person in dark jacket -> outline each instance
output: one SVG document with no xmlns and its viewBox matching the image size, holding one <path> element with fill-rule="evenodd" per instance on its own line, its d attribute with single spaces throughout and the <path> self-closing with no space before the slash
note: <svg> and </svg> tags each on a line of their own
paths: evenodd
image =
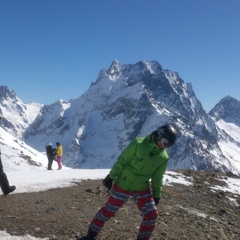
<svg viewBox="0 0 240 240">
<path fill-rule="evenodd" d="M 49 143 L 48 147 L 47 145 L 46 148 L 46 152 L 48 160 L 48 170 L 52 170 L 52 164 L 55 157 L 55 149 L 52 148 L 52 143 Z"/>
<path fill-rule="evenodd" d="M 16 186 L 10 186 L 9 183 L 7 176 L 4 171 L 3 168 L 3 166 L 1 158 L 1 150 L 0 152 L 0 186 L 2 191 L 4 195 L 7 195 L 12 192 L 16 189 Z"/>
<path fill-rule="evenodd" d="M 16 189 L 16 186 L 10 186 L 9 183 L 7 176 L 4 171 L 3 168 L 3 166 L 1 156 L 1 149 L 0 151 L 0 186 L 2 191 L 4 195 L 7 195 L 12 192 Z M 0 118 L 0 122 L 2 118 L 2 117 L 1 115 Z"/>
<path fill-rule="evenodd" d="M 95 240 L 105 224 L 131 196 L 134 201 L 143 215 L 143 219 L 138 233 L 137 240 L 149 240 L 155 227 L 155 223 L 158 215 L 157 205 L 161 197 L 163 181 L 163 176 L 166 170 L 169 157 L 165 149 L 174 145 L 177 135 L 175 128 L 171 124 L 167 124 L 160 127 L 144 138 L 137 138 L 130 143 L 118 158 L 107 177 L 103 180 L 103 184 L 107 187 L 109 191 L 111 190 L 109 198 L 107 202 L 97 213 L 89 225 L 88 231 L 86 236 L 75 238 L 78 240 Z"/>
</svg>

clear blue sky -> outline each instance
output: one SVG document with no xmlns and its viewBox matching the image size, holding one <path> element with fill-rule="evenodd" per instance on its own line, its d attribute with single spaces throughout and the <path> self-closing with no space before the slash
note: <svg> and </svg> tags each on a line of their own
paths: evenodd
<svg viewBox="0 0 240 240">
<path fill-rule="evenodd" d="M 152 60 L 158 61 L 164 69 L 176 71 L 185 82 L 191 82 L 196 95 L 201 102 L 205 110 L 208 111 L 225 96 L 230 95 L 240 101 L 240 0 L 10 0 L 0 0 L 0 85 L 6 85 L 12 88 L 24 102 L 32 101 L 45 104 L 50 104 L 60 99 L 67 100 L 78 97 L 88 89 L 91 83 L 95 81 L 101 69 L 108 69 L 113 60 L 118 60 L 123 64 L 133 64 L 139 61 Z"/>
</svg>

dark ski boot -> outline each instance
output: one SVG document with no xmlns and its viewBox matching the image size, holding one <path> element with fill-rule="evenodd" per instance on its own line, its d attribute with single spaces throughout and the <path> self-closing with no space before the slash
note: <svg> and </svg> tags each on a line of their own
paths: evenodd
<svg viewBox="0 0 240 240">
<path fill-rule="evenodd" d="M 14 186 L 9 186 L 9 184 L 6 174 L 4 172 L 0 172 L 0 186 L 4 195 L 7 195 L 12 192 L 16 189 L 16 186 L 12 185 Z"/>
<path fill-rule="evenodd" d="M 8 191 L 3 194 L 6 195 L 7 195 L 12 192 L 16 189 L 16 186 L 14 185 L 10 186 L 9 185 Z"/>
<path fill-rule="evenodd" d="M 91 232 L 86 235 L 88 236 L 79 237 L 75 239 L 77 240 L 96 240 L 96 234 L 93 232 Z"/>
</svg>

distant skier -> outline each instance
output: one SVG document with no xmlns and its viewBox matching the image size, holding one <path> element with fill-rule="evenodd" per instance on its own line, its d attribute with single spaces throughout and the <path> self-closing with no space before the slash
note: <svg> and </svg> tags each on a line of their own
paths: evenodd
<svg viewBox="0 0 240 240">
<path fill-rule="evenodd" d="M 7 177 L 5 173 L 4 173 L 2 161 L 1 156 L 1 149 L 0 151 L 0 186 L 2 191 L 4 195 L 7 195 L 12 192 L 16 189 L 16 186 L 12 185 L 14 186 L 9 186 L 9 182 Z M 0 118 L 0 122 L 2 118 L 2 117 L 1 115 Z"/>
<path fill-rule="evenodd" d="M 55 144 L 57 145 L 56 154 L 58 166 L 58 170 L 61 170 L 62 168 L 62 163 L 61 162 L 63 154 L 63 149 L 60 143 L 58 142 Z"/>
<path fill-rule="evenodd" d="M 95 240 L 102 229 L 106 221 L 113 217 L 122 205 L 131 197 L 137 205 L 139 209 L 142 213 L 143 219 L 138 233 L 137 240 L 149 240 L 155 227 L 155 223 L 158 215 L 158 211 L 156 206 L 159 202 L 161 196 L 163 180 L 163 176 L 166 170 L 169 157 L 165 149 L 172 146 L 175 142 L 176 138 L 176 129 L 171 125 L 167 124 L 160 127 L 144 138 L 137 138 L 129 144 L 119 157 L 107 177 L 103 180 L 103 184 L 111 191 L 108 201 L 97 213 L 90 223 L 87 236 L 75 238 L 78 240 Z"/>
<path fill-rule="evenodd" d="M 46 146 L 46 152 L 48 160 L 48 170 L 52 170 L 52 164 L 55 157 L 55 149 L 52 148 L 52 143 L 48 143 L 50 144 Z"/>
</svg>

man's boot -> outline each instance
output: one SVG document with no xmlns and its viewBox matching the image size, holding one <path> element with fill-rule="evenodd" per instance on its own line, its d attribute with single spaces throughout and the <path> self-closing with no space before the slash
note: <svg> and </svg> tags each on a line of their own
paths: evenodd
<svg viewBox="0 0 240 240">
<path fill-rule="evenodd" d="M 17 188 L 13 185 L 14 186 L 9 186 L 9 184 L 6 174 L 4 172 L 0 172 L 0 186 L 4 195 L 7 195 L 15 190 Z"/>
<path fill-rule="evenodd" d="M 79 237 L 75 240 L 96 240 L 96 238 L 97 234 L 93 232 L 90 232 L 86 235 L 88 236 Z"/>
</svg>

